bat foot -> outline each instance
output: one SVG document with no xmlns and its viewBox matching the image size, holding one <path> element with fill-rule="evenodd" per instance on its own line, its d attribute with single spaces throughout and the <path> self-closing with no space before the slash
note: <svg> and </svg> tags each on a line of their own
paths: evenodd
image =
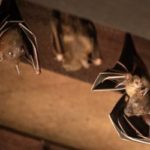
<svg viewBox="0 0 150 150">
<path fill-rule="evenodd" d="M 64 58 L 62 54 L 57 54 L 56 56 L 56 60 L 60 62 L 64 60 Z"/>
<path fill-rule="evenodd" d="M 102 64 L 102 59 L 100 58 L 96 58 L 98 59 L 93 60 L 93 64 L 96 66 L 98 66 Z"/>
</svg>

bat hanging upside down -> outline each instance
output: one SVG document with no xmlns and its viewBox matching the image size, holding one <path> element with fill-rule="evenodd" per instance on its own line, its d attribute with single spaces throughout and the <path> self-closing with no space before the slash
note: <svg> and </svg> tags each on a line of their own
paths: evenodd
<svg viewBox="0 0 150 150">
<path fill-rule="evenodd" d="M 19 66 L 21 60 L 26 61 L 32 65 L 34 70 L 35 70 L 36 74 L 38 74 L 40 73 L 40 69 L 38 60 L 37 49 L 37 45 L 36 43 L 34 34 L 24 25 L 20 23 L 18 24 L 13 23 L 15 24 L 6 28 L 4 28 L 0 33 L 0 62 L 6 64 L 7 61 L 7 65 L 10 64 L 10 63 L 15 65 L 18 75 L 20 75 L 20 71 Z"/>
<path fill-rule="evenodd" d="M 101 57 L 100 59 L 99 51 L 96 47 L 96 31 L 94 25 L 89 21 L 84 20 L 74 16 L 72 16 L 65 14 L 61 14 L 60 17 L 56 18 L 51 21 L 51 32 L 53 37 L 52 38 L 55 45 L 55 50 L 56 58 L 57 60 L 62 62 L 63 66 L 64 69 L 68 71 L 75 71 L 79 70 L 83 67 L 84 68 L 89 68 L 91 63 L 92 64 L 97 65 L 101 65 L 102 61 Z M 97 57 L 98 58 L 93 58 L 93 57 L 96 53 Z"/>
</svg>

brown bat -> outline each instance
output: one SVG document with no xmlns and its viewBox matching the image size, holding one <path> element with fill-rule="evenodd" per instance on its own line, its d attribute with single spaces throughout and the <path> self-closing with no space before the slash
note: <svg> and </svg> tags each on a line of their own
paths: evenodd
<svg viewBox="0 0 150 150">
<path fill-rule="evenodd" d="M 4 62 L 14 63 L 16 67 L 19 76 L 20 73 L 19 64 L 21 60 L 22 60 L 26 61 L 32 65 L 34 70 L 35 70 L 36 74 L 39 74 L 40 72 L 39 62 L 38 60 L 37 47 L 36 38 L 34 34 L 29 30 L 23 22 L 24 21 L 6 21 L 8 20 L 4 21 L 0 28 L 0 61 L 1 63 Z"/>
<path fill-rule="evenodd" d="M 89 68 L 91 63 L 96 64 L 94 65 L 99 65 L 102 63 L 102 59 L 97 57 L 96 59 L 91 58 L 95 48 L 96 48 L 96 37 L 94 32 L 96 32 L 93 25 L 90 21 L 86 21 L 78 18 L 79 17 L 72 16 L 65 14 L 61 14 L 59 20 L 59 22 L 56 18 L 51 21 L 51 27 L 53 35 L 53 39 L 55 43 L 55 49 L 56 57 L 58 61 L 62 61 L 64 69 L 68 71 L 76 71 L 82 68 L 82 67 L 87 68 Z"/>
<path fill-rule="evenodd" d="M 5 63 L 6 67 L 11 63 L 13 63 L 15 66 L 17 70 L 18 74 L 20 74 L 19 64 L 21 60 L 25 61 L 29 63 L 33 66 L 33 70 L 34 69 L 36 74 L 39 74 L 40 72 L 40 68 L 38 56 L 38 49 L 36 37 L 32 31 L 28 28 L 26 24 L 23 20 L 19 11 L 15 0 L 3 0 L 0 9 L 1 14 L 0 17 L 0 61 L 1 63 Z"/>
</svg>

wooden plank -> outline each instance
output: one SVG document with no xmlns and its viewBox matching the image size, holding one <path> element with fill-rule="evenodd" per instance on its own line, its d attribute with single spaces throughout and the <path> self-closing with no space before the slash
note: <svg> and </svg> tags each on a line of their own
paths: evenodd
<svg viewBox="0 0 150 150">
<path fill-rule="evenodd" d="M 80 1 L 74 0 L 41 0 L 43 1 L 37 0 L 28 0 L 28 1 L 39 4 L 45 7 L 58 9 L 73 14 L 86 18 L 93 20 L 98 23 L 102 25 L 105 25 L 120 30 L 127 32 L 130 32 L 141 37 L 143 37 L 147 39 L 150 39 L 150 34 L 149 30 L 150 24 L 150 8 L 149 10 L 150 5 L 150 1 L 146 0 L 117 0 L 114 1 L 110 0 L 84 0 Z"/>
</svg>

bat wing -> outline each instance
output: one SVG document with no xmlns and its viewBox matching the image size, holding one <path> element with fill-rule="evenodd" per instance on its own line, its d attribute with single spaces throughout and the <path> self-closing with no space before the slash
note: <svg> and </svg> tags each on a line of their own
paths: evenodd
<svg viewBox="0 0 150 150">
<path fill-rule="evenodd" d="M 124 90 L 124 86 L 122 85 L 118 86 L 118 82 L 119 83 L 123 82 L 125 78 L 124 74 L 120 73 L 110 72 L 112 71 L 105 71 L 107 72 L 103 72 L 99 74 L 94 83 L 92 87 L 92 90 L 95 91 L 115 91 Z"/>
<path fill-rule="evenodd" d="M 149 128 L 145 123 L 142 118 L 138 117 L 127 117 L 124 113 L 124 109 L 126 105 L 125 99 L 126 95 L 124 94 L 113 109 L 109 116 L 112 123 L 114 127 L 117 131 L 121 138 L 124 139 L 138 142 L 145 143 L 150 143 L 150 139 L 148 133 L 149 135 Z"/>
<path fill-rule="evenodd" d="M 26 59 L 32 64 L 34 69 L 37 74 L 41 73 L 40 72 L 40 68 L 38 56 L 37 46 L 37 42 L 36 37 L 27 26 L 23 23 L 19 23 L 19 26 L 22 30 L 25 36 L 25 39 L 27 43 Z"/>
<path fill-rule="evenodd" d="M 135 47 L 132 37 L 128 32 L 125 37 L 125 39 L 123 49 L 120 57 L 119 62 L 126 67 L 126 69 L 129 73 L 134 74 L 141 76 L 149 76 L 148 73 L 148 71 L 144 63 L 141 58 L 138 54 Z M 125 71 L 124 67 L 122 67 L 118 62 L 112 69 L 118 72 L 123 72 Z"/>
<path fill-rule="evenodd" d="M 0 7 L 0 22 L 2 22 L 6 16 L 9 16 L 9 19 L 12 20 L 18 20 L 16 21 L 22 20 L 22 17 L 21 16 L 15 0 L 2 0 Z"/>
</svg>

